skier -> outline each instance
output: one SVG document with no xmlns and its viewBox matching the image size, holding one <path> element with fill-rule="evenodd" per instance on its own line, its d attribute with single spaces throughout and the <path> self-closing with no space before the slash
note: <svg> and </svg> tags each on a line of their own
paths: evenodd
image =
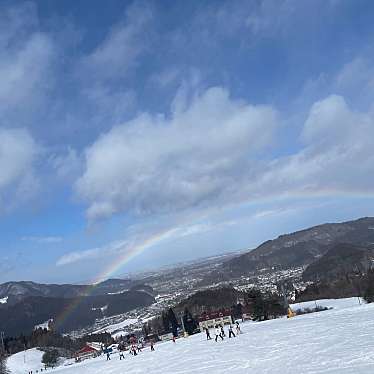
<svg viewBox="0 0 374 374">
<path fill-rule="evenodd" d="M 238 321 L 236 321 L 236 330 L 238 336 L 241 332 L 240 326 Z"/>
<path fill-rule="evenodd" d="M 221 330 L 218 325 L 216 325 L 215 332 L 215 342 L 217 342 L 219 336 L 222 339 L 220 340 L 224 340 L 223 336 L 221 334 Z"/>
<path fill-rule="evenodd" d="M 206 327 L 205 329 L 207 340 L 211 340 L 210 331 L 209 333 L 209 328 Z"/>
<path fill-rule="evenodd" d="M 231 338 L 231 336 L 235 337 L 235 335 L 233 331 L 232 325 L 230 323 L 229 330 L 229 338 Z"/>
<path fill-rule="evenodd" d="M 224 338 L 225 337 L 225 333 L 223 325 L 221 325 L 221 334 Z"/>
<path fill-rule="evenodd" d="M 175 342 L 176 344 L 176 338 L 173 334 L 173 340 L 172 338 L 174 344 Z"/>
<path fill-rule="evenodd" d="M 106 358 L 107 362 L 109 360 L 111 360 L 110 355 L 109 351 L 108 353 L 107 351 L 106 356 L 107 354 Z"/>
<path fill-rule="evenodd" d="M 132 348 L 133 355 L 136 356 L 137 354 L 137 350 L 135 345 L 133 345 Z"/>
<path fill-rule="evenodd" d="M 142 344 L 139 342 L 137 345 L 137 347 L 138 353 L 142 351 Z"/>
<path fill-rule="evenodd" d="M 154 343 L 152 339 L 151 344 L 151 351 L 155 351 L 154 347 Z"/>
<path fill-rule="evenodd" d="M 120 351 L 120 352 L 119 356 L 120 360 L 125 359 L 125 357 L 123 351 Z"/>
</svg>

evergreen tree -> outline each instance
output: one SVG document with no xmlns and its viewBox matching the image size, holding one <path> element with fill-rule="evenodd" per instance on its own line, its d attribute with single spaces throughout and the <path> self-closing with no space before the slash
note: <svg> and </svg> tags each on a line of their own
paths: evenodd
<svg viewBox="0 0 374 374">
<path fill-rule="evenodd" d="M 179 326 L 177 319 L 172 308 L 169 308 L 167 315 L 170 323 L 171 325 L 172 332 L 174 337 L 177 337 L 178 333 L 177 331 Z"/>
<path fill-rule="evenodd" d="M 55 349 L 50 349 L 52 350 L 48 350 L 43 354 L 42 358 L 42 362 L 47 366 L 53 366 L 51 367 L 56 366 L 59 355 L 58 351 Z"/>
<path fill-rule="evenodd" d="M 184 311 L 183 320 L 184 327 L 186 332 L 190 335 L 192 335 L 197 326 L 197 324 L 192 315 L 186 307 Z"/>
<path fill-rule="evenodd" d="M 170 331 L 170 327 L 171 325 L 168 314 L 167 313 L 163 311 L 161 316 L 163 328 L 165 333 L 171 332 Z"/>
</svg>

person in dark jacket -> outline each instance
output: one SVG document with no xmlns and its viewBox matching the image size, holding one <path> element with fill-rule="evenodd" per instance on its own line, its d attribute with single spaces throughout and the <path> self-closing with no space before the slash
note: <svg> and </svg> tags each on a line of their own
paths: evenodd
<svg viewBox="0 0 374 374">
<path fill-rule="evenodd" d="M 221 334 L 224 338 L 225 337 L 225 333 L 223 325 L 221 325 Z"/>
<path fill-rule="evenodd" d="M 230 325 L 229 328 L 229 338 L 233 337 L 231 336 L 235 337 L 236 336 L 233 331 L 232 325 Z"/>
<path fill-rule="evenodd" d="M 212 338 L 211 339 L 209 328 L 206 327 L 205 329 L 207 340 L 211 340 Z"/>
<path fill-rule="evenodd" d="M 236 321 L 236 330 L 238 336 L 241 332 L 240 326 L 238 321 Z"/>
<path fill-rule="evenodd" d="M 224 340 L 223 336 L 222 336 L 220 327 L 217 325 L 215 329 L 215 342 L 217 342 L 219 336 L 222 339 L 220 340 Z"/>
</svg>

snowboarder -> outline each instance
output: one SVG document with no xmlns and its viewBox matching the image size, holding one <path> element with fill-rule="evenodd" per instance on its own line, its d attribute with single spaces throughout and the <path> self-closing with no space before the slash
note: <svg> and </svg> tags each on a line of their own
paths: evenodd
<svg viewBox="0 0 374 374">
<path fill-rule="evenodd" d="M 206 327 L 205 329 L 207 340 L 211 340 L 210 331 L 209 333 L 209 328 Z"/>
<path fill-rule="evenodd" d="M 233 337 L 231 336 L 235 337 L 235 335 L 233 331 L 232 325 L 230 323 L 229 330 L 229 338 Z"/>
<path fill-rule="evenodd" d="M 222 339 L 220 340 L 224 340 L 223 336 L 221 334 L 221 330 L 218 325 L 217 327 L 216 325 L 215 332 L 215 342 L 217 342 L 219 336 Z"/>
</svg>

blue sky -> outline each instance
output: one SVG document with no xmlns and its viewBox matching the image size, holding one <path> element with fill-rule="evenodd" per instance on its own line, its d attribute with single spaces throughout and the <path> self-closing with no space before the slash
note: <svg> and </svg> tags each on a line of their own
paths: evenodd
<svg viewBox="0 0 374 374">
<path fill-rule="evenodd" d="M 374 201 L 374 49 L 374 4 L 370 1 L 292 1 L 106 1 L 75 1 L 1 1 L 0 9 L 0 281 L 23 279 L 48 282 L 86 282 L 102 276 L 115 276 L 227 251 L 250 248 L 277 235 L 321 223 L 346 220 L 373 215 Z"/>
</svg>

